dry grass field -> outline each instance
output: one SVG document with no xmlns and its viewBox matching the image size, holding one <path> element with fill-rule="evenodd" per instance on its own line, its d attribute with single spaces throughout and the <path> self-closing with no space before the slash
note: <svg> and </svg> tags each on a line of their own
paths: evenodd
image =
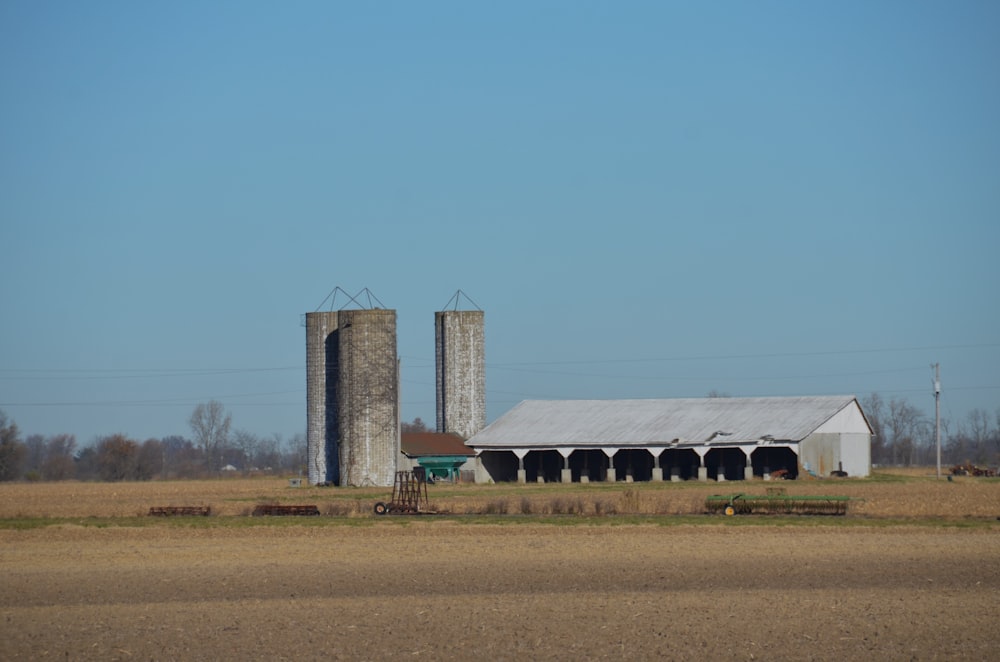
<svg viewBox="0 0 1000 662">
<path fill-rule="evenodd" d="M 912 469 L 878 474 L 872 479 L 838 479 L 781 481 L 650 483 L 515 485 L 433 485 L 428 488 L 431 510 L 452 514 L 554 514 L 605 515 L 609 514 L 696 515 L 704 513 L 705 498 L 710 495 L 740 493 L 764 494 L 766 487 L 781 487 L 790 495 L 836 495 L 852 497 L 849 517 L 890 518 L 994 519 L 1000 515 L 1000 479 L 957 477 L 951 481 L 933 478 L 933 469 Z M 0 518 L 45 518 L 130 517 L 145 516 L 153 506 L 210 506 L 216 516 L 245 516 L 251 513 L 255 505 L 266 503 L 315 503 L 324 514 L 368 518 L 376 501 L 387 501 L 392 489 L 380 488 L 357 489 L 349 488 L 290 487 L 286 478 L 239 479 L 110 483 L 0 483 Z"/>
<path fill-rule="evenodd" d="M 745 490 L 763 493 L 764 483 L 552 486 L 431 486 L 431 504 L 440 511 L 511 513 L 481 517 L 373 517 L 370 505 L 388 495 L 385 489 L 291 488 L 286 480 L 271 479 L 113 484 L 0 484 L 0 660 L 381 659 L 604 659 L 939 660 L 1000 659 L 1000 521 L 1000 481 L 881 475 L 875 479 L 781 483 L 792 494 L 833 494 L 857 497 L 847 517 L 722 517 L 701 515 L 705 495 Z M 257 503 L 316 503 L 327 516 L 307 518 L 254 518 L 246 516 Z M 151 505 L 211 505 L 213 518 L 145 518 Z M 545 513 L 581 513 L 552 518 Z"/>
</svg>

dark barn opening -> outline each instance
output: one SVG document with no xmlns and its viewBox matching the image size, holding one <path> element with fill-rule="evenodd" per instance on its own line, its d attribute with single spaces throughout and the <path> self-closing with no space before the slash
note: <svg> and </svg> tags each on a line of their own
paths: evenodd
<svg viewBox="0 0 1000 662">
<path fill-rule="evenodd" d="M 483 451 L 480 455 L 480 460 L 484 468 L 493 478 L 494 482 L 513 482 L 517 480 L 517 473 L 519 464 L 516 455 L 511 451 Z"/>
<path fill-rule="evenodd" d="M 798 455 L 788 447 L 759 447 L 751 453 L 754 475 L 762 477 L 766 473 L 773 475 L 777 472 L 784 471 L 784 478 L 793 479 L 798 477 Z"/>
<path fill-rule="evenodd" d="M 544 451 L 530 451 L 525 458 L 524 463 L 527 482 L 536 482 L 538 478 L 542 478 L 545 482 L 559 482 L 561 478 L 561 471 L 563 467 L 563 458 L 556 450 L 546 450 Z"/>
<path fill-rule="evenodd" d="M 698 476 L 699 459 L 696 453 L 690 449 L 667 449 L 661 455 L 661 468 L 663 468 L 665 480 L 670 480 L 670 478 L 675 472 L 681 480 L 687 480 L 696 479 Z"/>
<path fill-rule="evenodd" d="M 650 481 L 652 477 L 653 459 L 649 451 L 642 449 L 620 449 L 614 457 L 614 464 L 616 471 L 616 476 L 619 481 L 625 480 L 627 475 L 631 475 L 635 481 Z"/>
<path fill-rule="evenodd" d="M 575 451 L 570 455 L 569 464 L 572 474 L 572 478 L 574 482 L 579 482 L 585 471 L 590 481 L 600 482 L 605 480 L 608 463 L 607 455 L 601 450 L 590 449 L 586 450 L 580 449 Z"/>
</svg>

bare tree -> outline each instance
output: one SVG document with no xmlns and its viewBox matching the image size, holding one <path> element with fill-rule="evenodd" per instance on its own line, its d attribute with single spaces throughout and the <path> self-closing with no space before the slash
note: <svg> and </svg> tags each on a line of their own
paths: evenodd
<svg viewBox="0 0 1000 662">
<path fill-rule="evenodd" d="M 6 413 L 0 409 L 0 481 L 10 481 L 19 479 L 21 476 L 24 458 L 26 451 L 24 444 L 19 440 L 19 431 L 16 424 L 12 420 L 8 420 Z"/>
<path fill-rule="evenodd" d="M 218 471 L 221 467 L 222 452 L 228 444 L 231 425 L 231 415 L 225 412 L 223 405 L 217 401 L 213 400 L 196 407 L 189 420 L 195 443 L 202 449 L 205 456 L 206 467 L 210 471 Z"/>
<path fill-rule="evenodd" d="M 988 413 L 982 409 L 977 408 L 970 411 L 967 416 L 969 436 L 970 436 L 970 442 L 974 450 L 974 457 L 966 459 L 979 463 L 985 462 L 988 454 L 988 442 L 990 435 L 990 423 Z"/>
<path fill-rule="evenodd" d="M 97 445 L 97 458 L 100 476 L 107 481 L 122 481 L 134 478 L 139 444 L 122 434 L 116 434 L 111 436 L 102 438 Z"/>
<path fill-rule="evenodd" d="M 922 433 L 926 431 L 926 422 L 921 412 L 903 399 L 893 399 L 889 401 L 888 416 L 888 424 L 892 439 L 892 458 L 894 464 L 900 464 L 911 465 L 917 462 Z"/>
<path fill-rule="evenodd" d="M 260 441 L 256 435 L 246 430 L 236 430 L 232 436 L 232 446 L 239 451 L 241 458 L 240 467 L 244 473 L 248 472 L 255 460 L 255 458 L 259 451 Z"/>
<path fill-rule="evenodd" d="M 269 437 L 260 439 L 256 454 L 253 460 L 255 466 L 262 470 L 272 471 L 280 467 L 281 463 L 281 449 L 283 445 L 283 439 L 281 433 L 274 433 Z"/>
<path fill-rule="evenodd" d="M 1000 464 L 1000 407 L 998 407 L 995 413 L 996 415 L 996 425 L 992 434 L 992 442 L 993 462 Z"/>
<path fill-rule="evenodd" d="M 97 449 L 92 446 L 86 446 L 78 451 L 74 458 L 75 467 L 74 471 L 76 479 L 81 480 L 97 480 L 100 476 Z"/>
<path fill-rule="evenodd" d="M 307 441 L 306 436 L 302 433 L 295 433 L 286 443 L 283 464 L 284 468 L 301 475 L 307 471 L 308 463 Z"/>
<path fill-rule="evenodd" d="M 164 466 L 164 454 L 162 442 L 154 438 L 149 438 L 138 448 L 136 470 L 136 479 L 145 481 L 149 480 L 158 474 L 162 474 Z"/>
<path fill-rule="evenodd" d="M 164 460 L 163 472 L 165 477 L 173 477 L 192 478 L 197 476 L 203 470 L 204 464 L 203 454 L 191 441 L 175 435 L 161 438 L 161 448 L 163 452 Z"/>
<path fill-rule="evenodd" d="M 41 479 L 41 468 L 45 459 L 46 451 L 46 445 L 45 438 L 40 434 L 31 434 L 24 439 L 25 453 L 23 467 L 25 478 L 30 481 L 37 481 Z"/>
<path fill-rule="evenodd" d="M 885 415 L 885 405 L 879 394 L 874 392 L 862 399 L 861 404 L 864 412 L 873 430 L 873 438 L 871 444 L 872 461 L 876 464 L 884 464 L 891 460 L 888 453 L 888 442 L 884 425 Z"/>
<path fill-rule="evenodd" d="M 75 476 L 76 465 L 74 459 L 76 447 L 75 435 L 62 434 L 49 437 L 45 445 L 45 456 L 40 468 L 42 480 L 52 481 L 67 480 Z"/>
<path fill-rule="evenodd" d="M 401 422 L 401 433 L 422 433 L 430 431 L 427 426 L 420 417 L 416 417 L 411 423 L 405 422 Z"/>
</svg>

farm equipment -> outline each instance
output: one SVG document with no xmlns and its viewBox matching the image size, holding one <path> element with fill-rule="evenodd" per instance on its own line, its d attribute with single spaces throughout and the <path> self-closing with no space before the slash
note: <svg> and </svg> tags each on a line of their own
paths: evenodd
<svg viewBox="0 0 1000 662">
<path fill-rule="evenodd" d="M 162 517 L 175 516 L 209 516 L 211 512 L 211 506 L 154 506 L 149 509 L 149 516 L 158 516 Z"/>
<path fill-rule="evenodd" d="M 998 471 L 977 466 L 971 463 L 954 465 L 951 469 L 951 475 L 956 476 L 991 477 L 997 477 Z"/>
<path fill-rule="evenodd" d="M 375 515 L 398 514 L 416 514 L 429 512 L 426 509 L 428 502 L 426 472 L 423 467 L 418 467 L 411 471 L 396 471 L 392 496 L 390 503 L 380 502 L 375 503 L 374 509 Z"/>
<path fill-rule="evenodd" d="M 846 515 L 850 497 L 842 496 L 825 496 L 811 495 L 789 496 L 783 488 L 768 488 L 766 495 L 750 495 L 741 493 L 730 495 L 714 495 L 706 498 L 706 510 L 710 513 L 722 513 L 729 517 L 738 514 L 775 514 L 788 515 L 792 514 L 811 515 Z"/>
<path fill-rule="evenodd" d="M 260 504 L 255 507 L 251 516 L 320 516 L 320 511 L 316 505 L 292 505 L 270 504 Z"/>
</svg>

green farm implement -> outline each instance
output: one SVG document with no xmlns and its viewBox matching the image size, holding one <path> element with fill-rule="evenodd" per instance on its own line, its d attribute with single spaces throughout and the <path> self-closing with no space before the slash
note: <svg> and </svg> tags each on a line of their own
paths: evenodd
<svg viewBox="0 0 1000 662">
<path fill-rule="evenodd" d="M 706 510 L 710 513 L 720 513 L 730 516 L 738 514 L 803 515 L 846 515 L 850 498 L 845 496 L 789 495 L 781 488 L 772 488 L 764 495 L 752 495 L 743 493 L 728 495 L 714 495 L 706 498 Z"/>
</svg>

